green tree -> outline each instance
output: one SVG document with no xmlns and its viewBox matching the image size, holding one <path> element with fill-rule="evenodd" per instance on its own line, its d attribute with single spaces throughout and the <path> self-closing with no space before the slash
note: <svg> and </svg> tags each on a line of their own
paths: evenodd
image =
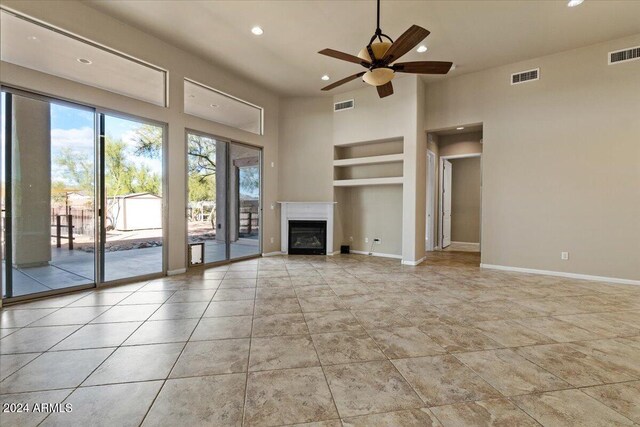
<svg viewBox="0 0 640 427">
<path fill-rule="evenodd" d="M 70 183 L 79 190 L 89 194 L 93 194 L 94 188 L 94 162 L 86 154 L 75 151 L 68 147 L 63 147 L 54 162 L 62 168 L 62 174 L 66 181 Z"/>
</svg>

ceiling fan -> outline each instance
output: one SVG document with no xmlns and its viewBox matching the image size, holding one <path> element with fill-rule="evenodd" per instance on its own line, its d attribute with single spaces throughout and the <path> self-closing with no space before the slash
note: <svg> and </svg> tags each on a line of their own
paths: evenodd
<svg viewBox="0 0 640 427">
<path fill-rule="evenodd" d="M 422 74 L 447 74 L 452 66 L 452 62 L 434 61 L 425 61 L 393 63 L 408 52 L 430 34 L 428 30 L 414 24 L 394 42 L 390 37 L 383 33 L 380 27 L 380 0 L 377 0 L 377 27 L 367 46 L 361 50 L 357 56 L 331 49 L 320 50 L 320 54 L 361 65 L 368 70 L 350 76 L 322 88 L 323 91 L 328 91 L 360 77 L 367 83 L 377 87 L 378 95 L 382 98 L 393 94 L 393 87 L 391 81 L 395 76 L 395 72 Z"/>
</svg>

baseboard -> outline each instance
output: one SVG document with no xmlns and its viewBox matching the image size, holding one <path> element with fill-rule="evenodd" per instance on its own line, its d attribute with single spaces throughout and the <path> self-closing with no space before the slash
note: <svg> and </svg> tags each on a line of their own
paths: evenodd
<svg viewBox="0 0 640 427">
<path fill-rule="evenodd" d="M 340 251 L 332 251 L 334 252 L 330 252 L 326 255 L 332 256 L 336 255 L 340 253 Z"/>
<path fill-rule="evenodd" d="M 574 273 L 553 271 L 516 267 L 496 265 L 486 264 L 480 264 L 481 269 L 482 268 L 527 273 L 571 278 L 591 281 L 608 282 L 613 283 L 635 285 L 640 285 L 640 280 L 636 280 L 628 279 L 607 277 Z"/>
<path fill-rule="evenodd" d="M 402 259 L 402 255 L 389 254 L 383 253 L 373 252 L 372 251 L 371 256 L 381 257 L 398 259 Z M 369 255 L 369 252 L 364 251 L 350 250 L 350 253 L 356 254 Z"/>
<path fill-rule="evenodd" d="M 275 252 L 263 253 L 262 254 L 263 257 L 267 257 L 283 255 L 283 252 L 279 251 L 273 251 Z"/>
<path fill-rule="evenodd" d="M 422 263 L 426 258 L 426 256 L 418 260 L 414 261 L 402 260 L 401 264 L 403 265 L 416 266 Z"/>
<path fill-rule="evenodd" d="M 167 272 L 167 276 L 171 276 L 178 275 L 186 273 L 187 269 L 185 268 L 180 268 L 182 269 L 168 270 Z"/>
</svg>

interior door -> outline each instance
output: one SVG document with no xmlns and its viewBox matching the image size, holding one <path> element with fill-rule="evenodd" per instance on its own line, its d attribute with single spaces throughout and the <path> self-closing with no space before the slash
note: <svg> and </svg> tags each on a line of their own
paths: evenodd
<svg viewBox="0 0 640 427">
<path fill-rule="evenodd" d="M 435 213 L 434 215 L 435 197 L 435 179 L 436 175 L 435 166 L 435 155 L 428 151 L 428 163 L 427 186 L 427 204 L 426 211 L 427 215 L 426 220 L 426 234 L 425 249 L 428 251 L 434 251 L 434 236 L 435 232 L 434 221 Z"/>
<path fill-rule="evenodd" d="M 443 200 L 442 215 L 442 247 L 443 249 L 447 247 L 451 244 L 451 204 L 452 172 L 452 163 L 444 158 L 443 163 L 443 183 L 442 187 L 443 191 L 442 200 Z"/>
</svg>

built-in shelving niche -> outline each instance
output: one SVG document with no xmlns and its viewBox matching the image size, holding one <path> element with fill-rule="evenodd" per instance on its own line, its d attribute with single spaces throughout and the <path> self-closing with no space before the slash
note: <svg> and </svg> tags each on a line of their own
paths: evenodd
<svg viewBox="0 0 640 427">
<path fill-rule="evenodd" d="M 380 141 L 369 141 L 346 145 L 335 146 L 334 167 L 334 187 L 340 187 L 383 185 L 403 185 L 403 166 L 404 156 L 402 139 L 393 139 Z"/>
</svg>

